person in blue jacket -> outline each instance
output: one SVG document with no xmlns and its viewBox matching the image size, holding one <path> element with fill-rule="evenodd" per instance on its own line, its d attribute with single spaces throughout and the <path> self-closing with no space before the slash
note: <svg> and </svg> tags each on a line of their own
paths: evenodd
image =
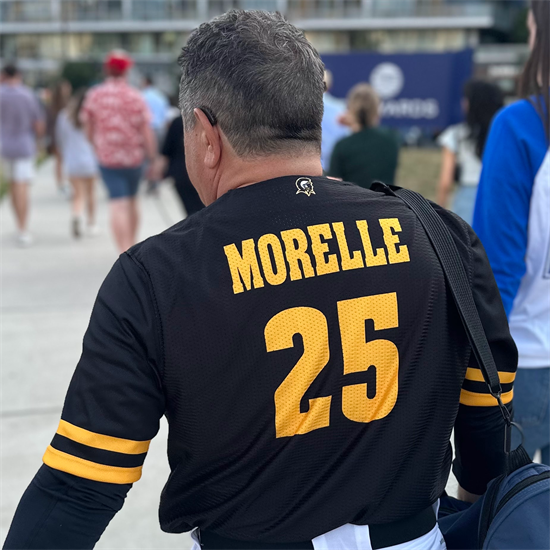
<svg viewBox="0 0 550 550">
<path fill-rule="evenodd" d="M 520 92 L 524 99 L 503 109 L 494 120 L 486 146 L 473 223 L 473 227 L 484 245 L 494 273 L 508 318 L 511 332 L 519 351 L 518 371 L 514 389 L 515 421 L 522 426 L 525 437 L 525 447 L 532 457 L 540 449 L 543 463 L 550 465 L 550 163 L 549 140 L 550 118 L 550 1 L 536 0 L 531 3 L 528 19 L 531 53 L 523 72 L 520 84 Z M 514 437 L 519 443 L 519 432 Z"/>
</svg>

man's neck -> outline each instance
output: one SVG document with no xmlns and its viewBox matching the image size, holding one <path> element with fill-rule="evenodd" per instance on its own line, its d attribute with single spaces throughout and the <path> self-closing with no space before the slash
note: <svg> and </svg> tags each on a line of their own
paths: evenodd
<svg viewBox="0 0 550 550">
<path fill-rule="evenodd" d="M 274 156 L 251 161 L 240 160 L 239 162 L 235 162 L 218 180 L 216 200 L 229 191 L 234 189 L 251 185 L 264 181 L 281 177 L 294 175 L 313 176 L 322 176 L 323 170 L 318 154 L 300 157 L 290 158 L 286 156 Z"/>
</svg>

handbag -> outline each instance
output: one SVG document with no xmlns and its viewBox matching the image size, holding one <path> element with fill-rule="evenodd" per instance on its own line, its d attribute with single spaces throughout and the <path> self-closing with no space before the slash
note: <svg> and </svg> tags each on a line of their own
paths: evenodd
<svg viewBox="0 0 550 550">
<path fill-rule="evenodd" d="M 474 504 L 470 505 L 449 497 L 442 497 L 439 519 L 439 525 L 449 549 L 523 549 L 550 549 L 550 467 L 532 462 L 522 445 L 510 452 L 512 421 L 510 413 L 501 400 L 502 391 L 497 369 L 474 301 L 467 275 L 450 231 L 430 203 L 418 193 L 405 189 L 391 187 L 376 181 L 372 188 L 400 198 L 416 215 L 424 229 L 439 260 L 474 354 L 490 393 L 496 399 L 502 414 L 505 433 L 506 473 L 491 481 L 485 494 Z"/>
</svg>

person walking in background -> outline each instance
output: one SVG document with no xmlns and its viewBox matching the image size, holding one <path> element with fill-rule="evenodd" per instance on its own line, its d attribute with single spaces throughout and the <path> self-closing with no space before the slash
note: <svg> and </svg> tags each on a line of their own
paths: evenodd
<svg viewBox="0 0 550 550">
<path fill-rule="evenodd" d="M 520 80 L 520 93 L 524 99 L 505 108 L 495 118 L 487 141 L 474 216 L 473 226 L 486 249 L 509 321 L 511 332 L 519 351 L 518 371 L 514 389 L 515 421 L 522 426 L 525 437 L 525 447 L 532 457 L 537 450 L 541 450 L 542 462 L 550 465 L 550 154 L 549 149 L 550 127 L 550 25 L 550 2 L 538 0 L 532 3 L 528 18 L 531 53 Z M 513 436 L 519 444 L 519 434 L 514 432 Z"/>
<path fill-rule="evenodd" d="M 87 135 L 94 147 L 98 158 L 101 175 L 108 190 L 110 199 L 111 225 L 119 251 L 123 252 L 136 243 L 139 220 L 137 194 L 145 160 L 153 162 L 156 156 L 156 147 L 155 138 L 150 125 L 151 117 L 149 109 L 140 92 L 127 83 L 126 76 L 132 64 L 131 58 L 124 51 L 116 50 L 106 56 L 104 67 L 107 77 L 104 83 L 93 88 L 88 92 L 80 115 Z"/>
<path fill-rule="evenodd" d="M 191 182 L 188 175 L 185 162 L 183 121 L 181 116 L 177 116 L 171 123 L 164 141 L 159 159 L 159 164 L 156 171 L 156 176 L 159 180 L 163 177 L 168 177 L 173 179 L 175 188 L 179 196 L 183 206 L 188 216 L 204 208 L 204 206 L 197 192 Z"/>
<path fill-rule="evenodd" d="M 151 76 L 145 76 L 142 91 L 143 97 L 151 112 L 151 126 L 155 135 L 159 149 L 162 147 L 167 127 L 170 105 L 166 95 L 154 86 L 154 82 Z M 148 179 L 148 192 L 155 193 L 158 187 L 159 180 Z"/>
<path fill-rule="evenodd" d="M 59 80 L 51 89 L 50 101 L 46 110 L 46 135 L 48 139 L 47 152 L 55 157 L 55 172 L 57 189 L 60 194 L 66 197 L 70 197 L 70 189 L 63 181 L 63 170 L 62 161 L 58 152 L 56 140 L 56 125 L 59 114 L 67 105 L 71 97 L 72 87 L 70 83 L 66 80 Z"/>
<path fill-rule="evenodd" d="M 84 231 L 84 208 L 86 205 L 87 217 L 87 232 L 91 237 L 99 234 L 95 219 L 96 208 L 95 189 L 95 180 L 98 170 L 96 157 L 92 147 L 83 129 L 80 114 L 85 97 L 86 89 L 80 89 L 71 99 L 66 109 L 62 111 L 57 118 L 55 134 L 55 140 L 59 157 L 73 190 L 72 197 L 72 233 L 75 238 L 80 238 Z"/>
<path fill-rule="evenodd" d="M 2 80 L 0 86 L 0 153 L 2 161 L 2 172 L 9 182 L 11 199 L 15 214 L 18 231 L 17 241 L 22 246 L 29 246 L 32 242 L 32 237 L 28 230 L 29 194 L 29 186 L 34 176 L 34 167 L 36 151 L 36 140 L 44 135 L 45 127 L 44 114 L 39 102 L 31 90 L 22 84 L 21 76 L 16 66 L 11 64 L 5 66 L 2 71 Z"/>
<path fill-rule="evenodd" d="M 325 86 L 325 92 L 323 98 L 324 110 L 322 124 L 321 162 L 325 172 L 329 171 L 330 160 L 335 144 L 341 139 L 348 136 L 350 132 L 350 128 L 340 123 L 340 117 L 344 114 L 346 109 L 345 102 L 338 99 L 330 94 L 333 82 L 333 78 L 332 74 L 329 70 L 325 70 L 324 76 Z"/>
<path fill-rule="evenodd" d="M 449 197 L 455 181 L 459 185 L 453 200 L 451 209 L 468 223 L 472 223 L 474 208 L 479 180 L 482 168 L 481 161 L 491 122 L 496 112 L 503 107 L 503 93 L 497 85 L 479 80 L 471 80 L 465 84 L 462 104 L 465 115 L 466 121 L 449 127 L 439 136 L 438 143 L 443 147 L 441 171 L 437 191 L 437 203 L 446 208 L 449 208 Z"/>
<path fill-rule="evenodd" d="M 380 120 L 379 111 L 380 100 L 372 87 L 365 83 L 359 83 L 350 90 L 347 100 L 347 112 L 342 116 L 342 121 L 351 128 L 352 134 L 335 144 L 330 163 L 329 176 L 338 178 L 354 183 L 362 187 L 369 188 L 373 181 L 379 180 L 387 184 L 393 184 L 398 163 L 399 149 L 397 138 L 389 131 L 379 127 Z"/>
</svg>

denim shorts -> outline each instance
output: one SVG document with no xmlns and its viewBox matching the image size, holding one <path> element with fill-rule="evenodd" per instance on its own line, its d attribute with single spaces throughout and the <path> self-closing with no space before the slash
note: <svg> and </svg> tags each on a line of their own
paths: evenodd
<svg viewBox="0 0 550 550">
<path fill-rule="evenodd" d="M 470 186 L 460 185 L 456 191 L 453 200 L 451 210 L 458 215 L 469 224 L 472 224 L 478 186 Z"/>
<path fill-rule="evenodd" d="M 104 166 L 100 166 L 100 171 L 104 182 L 108 190 L 110 199 L 117 199 L 121 198 L 134 197 L 137 193 L 143 170 L 142 166 L 127 168 L 109 168 Z"/>
<path fill-rule="evenodd" d="M 518 368 L 514 386 L 514 421 L 521 425 L 525 438 L 524 447 L 532 458 L 537 450 L 541 450 L 543 463 L 550 465 L 550 368 Z M 513 447 L 517 446 L 521 440 L 519 433 L 514 429 L 512 435 L 512 443 Z"/>
</svg>

